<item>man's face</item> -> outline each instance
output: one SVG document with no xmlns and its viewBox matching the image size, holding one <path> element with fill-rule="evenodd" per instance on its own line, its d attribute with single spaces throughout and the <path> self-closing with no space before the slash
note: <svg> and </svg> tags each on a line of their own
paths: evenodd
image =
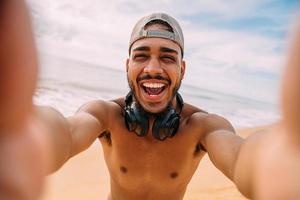
<svg viewBox="0 0 300 200">
<path fill-rule="evenodd" d="M 161 38 L 145 38 L 137 41 L 132 45 L 129 59 L 127 61 L 127 73 L 129 85 L 134 94 L 135 97 L 138 102 L 147 112 L 154 113 L 163 112 L 173 99 L 175 92 L 179 89 L 185 70 L 185 64 L 181 56 L 181 50 L 178 44 L 170 40 Z"/>
</svg>

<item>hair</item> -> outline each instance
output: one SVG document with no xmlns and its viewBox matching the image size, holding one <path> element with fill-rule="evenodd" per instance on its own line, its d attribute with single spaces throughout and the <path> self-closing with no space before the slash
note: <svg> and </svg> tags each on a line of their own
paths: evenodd
<svg viewBox="0 0 300 200">
<path fill-rule="evenodd" d="M 166 22 L 160 19 L 156 19 L 154 20 L 153 20 L 147 23 L 144 27 L 144 29 L 147 29 L 149 26 L 157 24 L 164 26 L 166 29 L 167 27 L 167 31 L 174 33 L 174 31 L 172 27 Z"/>
</svg>

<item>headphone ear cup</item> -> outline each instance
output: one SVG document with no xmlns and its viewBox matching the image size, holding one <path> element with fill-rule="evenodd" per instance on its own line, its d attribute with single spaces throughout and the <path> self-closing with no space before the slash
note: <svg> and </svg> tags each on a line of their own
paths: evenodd
<svg viewBox="0 0 300 200">
<path fill-rule="evenodd" d="M 125 124 L 127 128 L 130 132 L 134 132 L 139 136 L 144 136 L 148 133 L 149 121 L 147 115 L 141 110 L 139 108 L 133 101 L 133 96 L 132 92 L 130 92 L 126 95 L 125 102 L 125 112 L 124 116 Z"/>
<path fill-rule="evenodd" d="M 153 124 L 152 131 L 152 135 L 157 139 L 162 141 L 166 139 L 168 137 L 173 137 L 177 132 L 179 127 L 180 121 L 180 115 L 173 109 L 172 109 L 164 116 L 166 117 L 160 116 L 158 116 L 155 120 Z"/>
<path fill-rule="evenodd" d="M 132 109 L 133 108 L 126 108 L 125 111 L 125 118 L 124 116 L 126 126 L 129 131 L 134 131 L 136 129 L 137 125 L 137 120 Z"/>
<path fill-rule="evenodd" d="M 180 122 L 180 115 L 176 112 L 174 112 L 170 117 L 166 123 L 166 127 L 169 131 L 170 132 L 169 137 L 171 137 L 175 136 L 179 128 Z"/>
<path fill-rule="evenodd" d="M 167 137 L 169 136 L 165 135 L 165 132 L 161 129 L 161 125 L 163 120 L 161 116 L 158 116 L 153 123 L 152 129 L 152 133 L 153 137 L 157 139 L 162 141 Z"/>
<path fill-rule="evenodd" d="M 133 115 L 135 116 L 137 124 L 136 122 L 136 124 L 135 133 L 139 136 L 146 136 L 148 132 L 149 128 L 149 121 L 147 116 L 144 112 L 140 111 L 137 107 L 134 109 L 133 110 Z"/>
</svg>

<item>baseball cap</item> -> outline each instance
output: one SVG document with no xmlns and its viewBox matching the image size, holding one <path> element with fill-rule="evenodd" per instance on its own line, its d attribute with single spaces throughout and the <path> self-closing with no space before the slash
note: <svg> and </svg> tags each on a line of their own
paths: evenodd
<svg viewBox="0 0 300 200">
<path fill-rule="evenodd" d="M 145 38 L 153 37 L 162 38 L 168 39 L 173 41 L 179 45 L 181 49 L 183 56 L 184 46 L 184 39 L 182 30 L 178 22 L 174 18 L 167 14 L 163 13 L 153 13 L 142 18 L 138 21 L 134 27 L 130 38 L 129 48 L 129 52 L 133 43 L 140 39 Z M 155 20 L 160 20 L 165 22 L 166 23 L 171 27 L 173 32 L 172 32 L 165 30 L 144 30 L 147 25 L 147 24 Z"/>
</svg>

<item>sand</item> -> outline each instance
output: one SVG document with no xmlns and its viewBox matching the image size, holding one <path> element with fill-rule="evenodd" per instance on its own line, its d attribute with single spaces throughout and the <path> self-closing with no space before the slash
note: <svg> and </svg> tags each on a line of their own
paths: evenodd
<svg viewBox="0 0 300 200">
<path fill-rule="evenodd" d="M 45 190 L 41 200 L 80 200 L 84 199 L 93 200 L 105 200 L 109 192 L 109 175 L 104 161 L 101 147 L 99 142 L 92 145 L 88 150 L 78 155 L 71 159 L 57 172 L 47 178 L 46 183 Z M 241 195 L 236 188 L 233 183 L 214 167 L 207 156 L 205 156 L 194 175 L 188 187 L 184 200 L 246 200 L 246 198 Z M 262 131 L 266 129 L 266 125 L 261 127 L 246 129 L 239 129 L 238 134 L 244 137 L 246 137 L 254 132 Z"/>
</svg>

